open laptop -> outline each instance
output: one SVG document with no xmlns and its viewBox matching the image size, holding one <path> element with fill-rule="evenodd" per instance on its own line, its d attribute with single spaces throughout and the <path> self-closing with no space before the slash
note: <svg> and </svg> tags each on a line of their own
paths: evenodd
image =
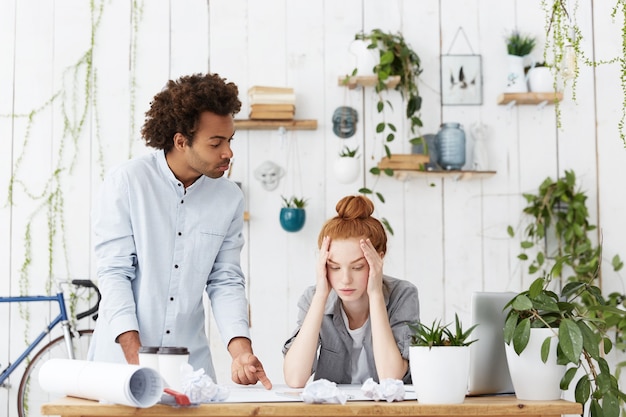
<svg viewBox="0 0 626 417">
<path fill-rule="evenodd" d="M 504 394 L 514 393 L 505 353 L 503 331 L 506 314 L 503 310 L 504 306 L 518 293 L 512 292 L 473 292 L 471 303 L 471 312 L 472 324 L 479 324 L 472 332 L 471 339 L 479 339 L 470 346 L 470 374 L 468 382 L 468 396 Z"/>
</svg>

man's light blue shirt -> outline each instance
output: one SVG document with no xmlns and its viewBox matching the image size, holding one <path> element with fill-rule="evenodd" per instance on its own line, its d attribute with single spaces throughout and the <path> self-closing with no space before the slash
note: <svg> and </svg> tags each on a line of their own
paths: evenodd
<svg viewBox="0 0 626 417">
<path fill-rule="evenodd" d="M 186 346 L 190 351 L 190 363 L 195 370 L 202 368 L 216 381 L 205 329 L 205 315 L 202 298 L 204 290 L 208 293 L 213 314 L 224 343 L 240 336 L 249 338 L 248 311 L 244 276 L 240 266 L 240 253 L 244 243 L 242 232 L 244 211 L 243 193 L 235 183 L 225 178 L 214 179 L 202 176 L 186 189 L 170 170 L 162 150 L 126 162 L 108 173 L 101 187 L 100 198 L 93 214 L 98 281 L 103 297 L 89 356 L 91 360 L 125 363 L 123 352 L 116 339 L 123 332 L 137 330 L 143 346 Z"/>
</svg>

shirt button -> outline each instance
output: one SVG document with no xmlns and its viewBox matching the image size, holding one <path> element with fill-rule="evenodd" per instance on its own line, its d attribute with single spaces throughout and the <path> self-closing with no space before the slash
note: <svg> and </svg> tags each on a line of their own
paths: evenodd
<svg viewBox="0 0 626 417">
<path fill-rule="evenodd" d="M 174 265 L 174 267 L 176 270 L 179 266 L 178 265 Z"/>
<path fill-rule="evenodd" d="M 170 297 L 170 301 L 173 301 L 174 299 L 174 297 Z"/>
<path fill-rule="evenodd" d="M 180 232 L 178 232 L 178 235 L 180 236 L 183 234 Z"/>
<path fill-rule="evenodd" d="M 184 202 L 184 200 L 181 200 L 180 203 L 183 204 Z"/>
<path fill-rule="evenodd" d="M 166 334 L 170 334 L 170 330 L 166 330 L 165 334 L 166 332 Z"/>
</svg>

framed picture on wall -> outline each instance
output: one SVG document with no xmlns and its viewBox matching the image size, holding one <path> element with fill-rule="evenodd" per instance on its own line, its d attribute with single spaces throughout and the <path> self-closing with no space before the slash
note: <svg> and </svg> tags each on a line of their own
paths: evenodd
<svg viewBox="0 0 626 417">
<path fill-rule="evenodd" d="M 482 105 L 482 66 L 481 55 L 441 55 L 441 97 L 443 105 Z"/>
</svg>

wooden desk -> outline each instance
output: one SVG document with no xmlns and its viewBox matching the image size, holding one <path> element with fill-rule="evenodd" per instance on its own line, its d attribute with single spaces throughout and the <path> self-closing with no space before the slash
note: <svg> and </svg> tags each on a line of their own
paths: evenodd
<svg viewBox="0 0 626 417">
<path fill-rule="evenodd" d="M 59 415 L 63 417 L 172 417 L 187 416 L 232 417 L 236 416 L 263 417 L 311 417 L 315 416 L 330 417 L 384 417 L 424 416 L 437 417 L 468 416 L 475 417 L 484 416 L 495 417 L 512 416 L 537 417 L 558 416 L 562 414 L 582 414 L 581 404 L 562 400 L 554 401 L 519 401 L 513 396 L 498 396 L 496 397 L 468 397 L 463 404 L 453 405 L 425 405 L 413 400 L 398 402 L 350 401 L 344 405 L 334 404 L 307 404 L 299 402 L 261 403 L 221 403 L 203 404 L 195 407 L 179 408 L 158 404 L 149 408 L 136 408 L 119 405 L 103 405 L 94 401 L 68 397 L 61 398 L 53 402 L 42 406 L 42 415 Z"/>
</svg>

